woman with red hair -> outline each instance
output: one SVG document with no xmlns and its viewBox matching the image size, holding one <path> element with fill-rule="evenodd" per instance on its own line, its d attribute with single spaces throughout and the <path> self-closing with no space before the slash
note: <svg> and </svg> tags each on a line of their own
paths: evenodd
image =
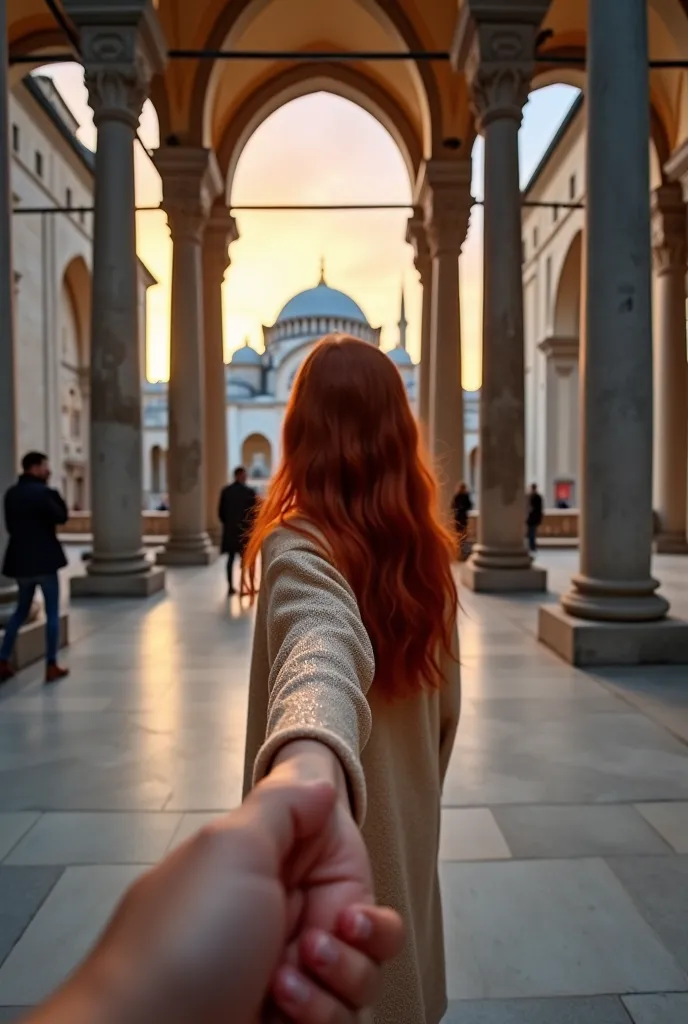
<svg viewBox="0 0 688 1024">
<path fill-rule="evenodd" d="M 250 685 L 245 786 L 247 790 L 279 764 L 288 764 L 297 779 L 331 779 L 339 789 L 337 854 L 350 879 L 354 862 L 360 882 L 355 891 L 343 884 L 335 900 L 327 878 L 329 899 L 288 908 L 295 934 L 312 924 L 327 931 L 341 909 L 373 889 L 378 900 L 400 912 L 407 926 L 405 952 L 384 971 L 384 988 L 374 1014 L 375 1024 L 438 1024 L 447 1009 L 441 911 L 437 866 L 441 791 L 458 723 L 460 704 L 456 592 L 451 571 L 456 541 L 439 514 L 436 483 L 427 465 L 401 377 L 392 362 L 374 346 L 347 336 L 328 336 L 315 347 L 297 376 L 283 426 L 283 461 L 257 517 L 247 551 L 247 565 L 254 565 L 262 551 L 262 585 L 258 602 Z M 368 879 L 363 835 L 374 873 Z M 334 951 L 322 948 L 323 962 Z"/>
</svg>

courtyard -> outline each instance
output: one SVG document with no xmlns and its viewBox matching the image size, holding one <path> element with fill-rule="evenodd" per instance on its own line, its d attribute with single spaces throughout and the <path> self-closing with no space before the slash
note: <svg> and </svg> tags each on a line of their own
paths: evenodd
<svg viewBox="0 0 688 1024">
<path fill-rule="evenodd" d="M 538 597 L 487 597 L 462 590 L 463 717 L 445 791 L 441 851 L 451 1024 L 685 1024 L 688 1007 L 688 667 L 673 667 L 579 671 L 563 663 L 536 641 Z M 73 673 L 58 689 L 44 689 L 41 665 L 27 670 L 0 691 L 0 1021 L 12 1021 L 59 982 L 86 950 L 130 881 L 192 832 L 240 799 L 252 613 L 235 602 L 227 612 L 223 566 L 169 571 L 167 592 L 143 606 L 131 600 L 74 603 L 71 612 L 72 643 L 65 660 Z M 688 618 L 688 580 L 683 559 L 661 555 L 655 562 L 675 615 Z M 542 555 L 553 593 L 566 587 L 576 561 L 575 552 L 553 551 Z"/>
</svg>

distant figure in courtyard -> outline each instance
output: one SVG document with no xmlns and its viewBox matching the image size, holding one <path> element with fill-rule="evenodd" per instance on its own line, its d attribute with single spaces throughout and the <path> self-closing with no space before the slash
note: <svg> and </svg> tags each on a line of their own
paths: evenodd
<svg viewBox="0 0 688 1024">
<path fill-rule="evenodd" d="M 156 507 L 156 511 L 161 512 L 169 512 L 169 500 L 167 495 L 164 495 Z"/>
<path fill-rule="evenodd" d="M 530 551 L 534 553 L 537 551 L 537 531 L 542 522 L 543 516 L 543 500 L 539 492 L 536 484 L 532 484 L 528 500 L 527 529 L 528 542 Z"/>
<path fill-rule="evenodd" d="M 230 595 L 236 594 L 236 590 L 233 583 L 233 567 L 235 558 L 239 556 L 241 576 L 240 589 L 243 594 L 245 589 L 244 570 L 244 554 L 256 507 L 256 492 L 246 484 L 246 470 L 239 466 L 234 473 L 234 482 L 223 489 L 220 498 L 218 516 L 223 526 L 222 553 L 227 554 L 227 570 L 228 590 Z"/>
<path fill-rule="evenodd" d="M 23 473 L 4 496 L 4 516 L 9 539 L 2 569 L 3 575 L 17 580 L 18 588 L 17 606 L 6 628 L 0 652 L 0 682 L 8 679 L 14 674 L 11 664 L 12 653 L 19 630 L 29 617 L 36 589 L 40 587 L 44 598 L 46 618 L 46 682 L 51 683 L 68 676 L 68 671 L 57 664 L 60 631 L 59 610 L 59 584 L 58 571 L 68 563 L 56 533 L 56 527 L 68 521 L 68 509 L 59 492 L 47 486 L 51 475 L 47 456 L 38 452 L 29 452 L 22 460 Z"/>
<path fill-rule="evenodd" d="M 456 491 L 452 500 L 452 509 L 459 545 L 462 560 L 465 555 L 466 549 L 466 538 L 468 527 L 469 512 L 473 509 L 473 504 L 469 490 L 465 482 L 461 482 L 458 486 Z"/>
<path fill-rule="evenodd" d="M 385 971 L 382 993 L 374 1013 L 375 1024 L 439 1024 L 447 1006 L 440 895 L 437 867 L 441 793 L 459 719 L 460 703 L 456 592 L 451 567 L 456 551 L 456 535 L 443 525 L 437 487 L 420 444 L 418 431 L 399 372 L 377 346 L 338 334 L 321 340 L 304 363 L 294 384 L 283 427 L 283 461 L 260 508 L 246 554 L 246 565 L 253 566 L 262 552 L 263 577 L 257 612 L 250 683 L 244 792 L 279 766 L 288 766 L 294 778 L 332 781 L 337 785 L 341 862 L 358 862 L 365 856 L 361 834 L 371 858 L 376 899 L 401 913 L 409 937 L 404 952 Z M 345 895 L 343 890 L 327 907 L 333 919 Z"/>
</svg>

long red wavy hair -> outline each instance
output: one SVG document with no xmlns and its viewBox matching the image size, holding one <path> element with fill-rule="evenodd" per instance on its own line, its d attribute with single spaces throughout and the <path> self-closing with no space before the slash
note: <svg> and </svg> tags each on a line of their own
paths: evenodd
<svg viewBox="0 0 688 1024">
<path fill-rule="evenodd" d="M 256 518 L 246 553 L 247 566 L 254 568 L 264 539 L 281 524 L 298 529 L 297 518 L 313 525 L 325 540 L 327 556 L 351 586 L 375 654 L 375 687 L 392 699 L 442 685 L 440 660 L 443 649 L 451 656 L 453 624 L 457 610 L 457 595 L 450 568 L 457 542 L 439 514 L 437 486 L 428 464 L 400 374 L 390 359 L 373 345 L 348 336 L 330 335 L 321 340 L 305 361 L 295 381 L 283 428 L 283 460 Z"/>
</svg>

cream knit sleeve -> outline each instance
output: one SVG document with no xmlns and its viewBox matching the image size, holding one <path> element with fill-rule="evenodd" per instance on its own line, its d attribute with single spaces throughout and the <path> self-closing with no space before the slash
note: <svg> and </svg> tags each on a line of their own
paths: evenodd
<svg viewBox="0 0 688 1024">
<path fill-rule="evenodd" d="M 269 697 L 266 739 L 256 758 L 253 776 L 254 784 L 267 774 L 281 746 L 298 739 L 314 739 L 328 746 L 340 761 L 347 777 L 354 818 L 362 826 L 366 810 L 366 788 L 360 757 L 371 732 L 371 715 L 366 695 L 374 676 L 374 655 L 359 613 L 356 599 L 346 580 L 318 551 L 314 543 L 285 528 L 269 538 L 263 553 L 263 597 L 267 603 L 267 634 L 269 665 Z"/>
</svg>

